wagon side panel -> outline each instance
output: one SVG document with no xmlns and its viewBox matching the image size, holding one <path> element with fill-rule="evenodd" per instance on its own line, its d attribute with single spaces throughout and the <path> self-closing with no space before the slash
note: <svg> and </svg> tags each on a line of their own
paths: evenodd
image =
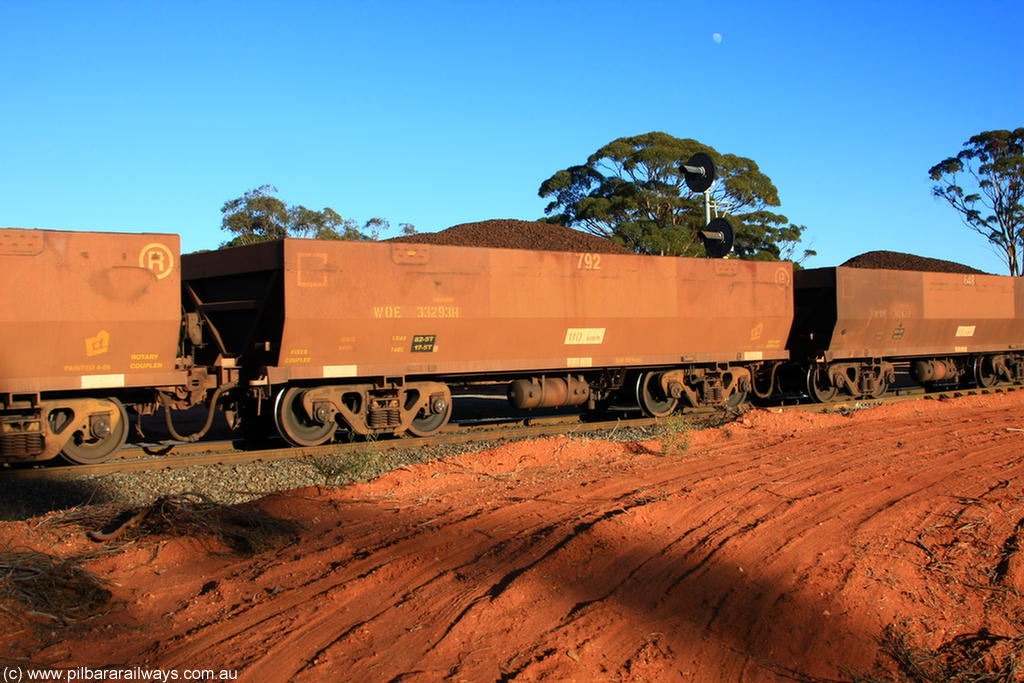
<svg viewBox="0 0 1024 683">
<path fill-rule="evenodd" d="M 0 291 L 4 291 L 5 303 L 0 312 L 0 394 L 31 393 L 57 391 L 96 390 L 167 385 L 180 382 L 183 375 L 175 370 L 180 324 L 180 260 L 178 235 L 160 234 L 120 234 L 10 229 L 0 229 Z"/>
<path fill-rule="evenodd" d="M 726 362 L 787 357 L 784 346 L 792 311 L 792 273 L 790 265 L 601 254 L 585 254 L 404 244 L 332 243 L 288 239 L 284 254 L 284 319 L 278 380 L 431 374 L 467 374 L 607 366 L 675 364 L 686 361 Z"/>
<path fill-rule="evenodd" d="M 974 353 L 1010 348 L 1020 344 L 1015 291 L 1019 287 L 1010 277 L 839 267 L 798 273 L 797 300 L 817 301 L 817 316 L 805 316 L 798 304 L 795 327 L 803 329 L 805 339 L 813 326 L 818 350 L 831 359 L 886 357 L 892 358 Z M 825 313 L 832 304 L 834 298 L 834 317 Z M 834 285 L 825 275 L 834 271 Z"/>
</svg>

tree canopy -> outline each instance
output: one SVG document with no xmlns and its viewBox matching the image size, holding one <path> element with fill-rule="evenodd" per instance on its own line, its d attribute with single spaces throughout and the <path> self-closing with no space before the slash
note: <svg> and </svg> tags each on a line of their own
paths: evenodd
<svg viewBox="0 0 1024 683">
<path fill-rule="evenodd" d="M 768 209 L 780 205 L 777 188 L 752 159 L 722 153 L 693 139 L 680 139 L 661 132 L 619 138 L 599 149 L 583 164 L 560 170 L 541 184 L 538 195 L 553 199 L 546 208 L 547 221 L 581 229 L 613 240 L 639 253 L 702 257 L 703 250 L 699 231 L 705 227 L 704 197 L 687 188 L 680 166 L 698 151 L 709 155 L 715 164 L 718 178 L 710 191 L 716 205 L 727 213 L 735 232 L 734 252 L 741 258 L 756 260 L 791 259 L 806 227 L 793 224 L 785 217 Z M 804 251 L 803 259 L 815 253 Z"/>
<path fill-rule="evenodd" d="M 997 250 L 1007 265 L 1010 276 L 1023 275 L 1021 260 L 1024 250 L 1024 127 L 1013 131 L 999 130 L 982 132 L 970 138 L 957 156 L 948 158 L 929 169 L 929 177 L 934 181 L 933 194 L 949 203 L 959 213 L 964 224 L 987 239 Z"/>
<path fill-rule="evenodd" d="M 346 219 L 328 206 L 318 212 L 301 205 L 290 206 L 275 196 L 277 189 L 270 185 L 264 185 L 247 192 L 241 197 L 226 202 L 222 208 L 222 229 L 235 236 L 220 247 L 238 246 L 279 239 L 290 236 L 307 237 L 318 239 L 365 241 L 374 240 L 391 227 L 384 218 L 371 218 L 361 226 L 353 219 Z M 411 224 L 401 223 L 400 227 L 404 234 L 412 234 L 416 230 Z"/>
</svg>

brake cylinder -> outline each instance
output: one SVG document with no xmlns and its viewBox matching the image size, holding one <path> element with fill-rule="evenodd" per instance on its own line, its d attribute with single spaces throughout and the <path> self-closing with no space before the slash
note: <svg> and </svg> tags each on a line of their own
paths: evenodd
<svg viewBox="0 0 1024 683">
<path fill-rule="evenodd" d="M 927 360 L 915 360 L 912 365 L 912 374 L 918 381 L 924 383 L 956 378 L 957 373 L 955 366 L 949 360 L 941 360 L 927 359 Z"/>
<path fill-rule="evenodd" d="M 511 404 L 517 408 L 522 409 L 579 405 L 585 404 L 591 392 L 588 383 L 581 377 L 569 377 L 519 379 L 510 383 L 508 391 L 508 398 Z"/>
</svg>

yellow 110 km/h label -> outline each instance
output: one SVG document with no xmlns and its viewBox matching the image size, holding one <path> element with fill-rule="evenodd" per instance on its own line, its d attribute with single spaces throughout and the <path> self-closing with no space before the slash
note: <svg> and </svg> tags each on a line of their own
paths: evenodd
<svg viewBox="0 0 1024 683">
<path fill-rule="evenodd" d="M 566 334 L 564 344 L 569 345 L 603 344 L 606 328 L 568 328 Z"/>
</svg>

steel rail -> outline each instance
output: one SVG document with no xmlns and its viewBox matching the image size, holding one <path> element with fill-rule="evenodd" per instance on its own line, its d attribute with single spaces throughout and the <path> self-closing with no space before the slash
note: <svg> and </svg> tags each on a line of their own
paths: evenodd
<svg viewBox="0 0 1024 683">
<path fill-rule="evenodd" d="M 369 447 L 380 450 L 405 450 L 447 445 L 460 445 L 481 442 L 500 442 L 557 434 L 589 434 L 659 426 L 674 418 L 620 418 L 612 420 L 586 422 L 575 416 L 560 416 L 484 424 L 454 425 L 439 434 L 428 437 L 405 437 L 344 443 L 332 443 L 314 447 L 274 447 L 257 450 L 240 450 L 230 441 L 168 444 L 157 448 L 150 446 L 130 450 L 117 459 L 96 465 L 53 465 L 44 463 L 31 467 L 0 467 L 0 481 L 94 476 L 104 474 L 178 469 L 198 465 L 229 465 L 354 453 Z M 778 412 L 793 410 L 829 413 L 842 413 L 911 400 L 941 400 L 967 396 L 1012 392 L 1024 389 L 1022 385 L 1002 385 L 988 388 L 954 389 L 928 392 L 916 387 L 898 390 L 897 393 L 874 399 L 849 399 L 820 403 L 785 403 L 761 408 Z M 721 410 L 710 408 L 698 410 L 691 409 L 672 417 L 708 417 Z M 130 453 L 137 450 L 145 451 L 149 457 L 131 458 Z"/>
</svg>

